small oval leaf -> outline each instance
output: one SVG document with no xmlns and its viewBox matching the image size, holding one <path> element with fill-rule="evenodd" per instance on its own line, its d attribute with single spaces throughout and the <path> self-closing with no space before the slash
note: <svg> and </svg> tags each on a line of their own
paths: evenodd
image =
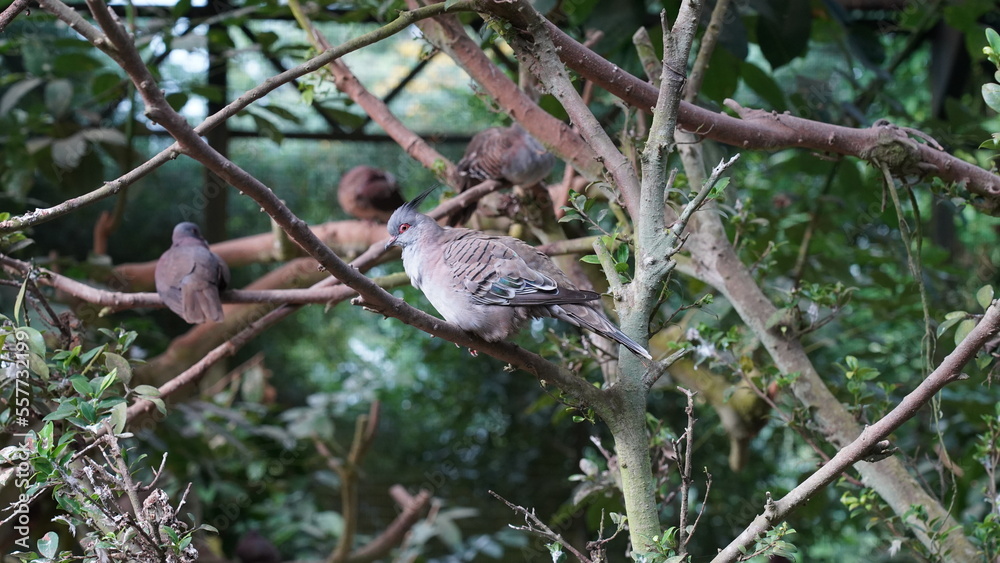
<svg viewBox="0 0 1000 563">
<path fill-rule="evenodd" d="M 59 543 L 59 537 L 57 533 L 49 531 L 43 537 L 39 539 L 37 544 L 40 552 L 45 558 L 54 559 L 58 551 Z"/>
<path fill-rule="evenodd" d="M 985 311 L 991 304 L 994 297 L 994 290 L 991 285 L 986 285 L 979 289 L 976 295 L 977 302 Z"/>
<path fill-rule="evenodd" d="M 127 385 L 129 384 L 132 376 L 132 370 L 130 365 L 126 359 L 120 355 L 108 352 L 104 352 L 105 364 L 109 371 L 113 370 L 117 370 L 117 377 Z"/>
<path fill-rule="evenodd" d="M 974 329 L 977 323 L 974 319 L 966 319 L 960 322 L 956 330 L 954 342 L 955 342 L 956 346 L 963 341 L 968 334 Z"/>
</svg>

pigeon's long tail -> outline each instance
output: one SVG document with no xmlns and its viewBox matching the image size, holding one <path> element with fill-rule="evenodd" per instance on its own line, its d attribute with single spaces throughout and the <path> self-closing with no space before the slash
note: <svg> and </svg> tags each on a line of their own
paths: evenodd
<svg viewBox="0 0 1000 563">
<path fill-rule="evenodd" d="M 590 307 L 583 305 L 555 305 L 550 307 L 554 317 L 558 318 L 578 327 L 586 329 L 616 341 L 638 356 L 651 360 L 652 356 L 645 348 L 630 338 L 601 313 Z"/>
<path fill-rule="evenodd" d="M 220 323 L 223 319 L 223 312 L 218 290 L 216 286 L 196 280 L 189 280 L 181 289 L 181 300 L 183 308 L 183 317 L 188 323 L 198 324 L 211 320 Z"/>
</svg>

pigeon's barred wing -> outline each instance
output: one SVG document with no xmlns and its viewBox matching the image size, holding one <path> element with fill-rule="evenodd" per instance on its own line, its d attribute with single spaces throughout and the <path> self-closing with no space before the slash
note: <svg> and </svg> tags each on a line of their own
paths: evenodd
<svg viewBox="0 0 1000 563">
<path fill-rule="evenodd" d="M 506 158 L 512 144 L 511 137 L 500 128 L 490 128 L 479 133 L 471 140 L 462 159 L 458 162 L 457 169 L 460 176 L 466 178 L 466 185 L 471 185 L 478 181 L 489 179 L 503 179 L 503 172 Z"/>
<path fill-rule="evenodd" d="M 581 303 L 598 299 L 598 293 L 562 287 L 549 275 L 531 267 L 500 237 L 486 237 L 474 231 L 466 231 L 444 246 L 443 253 L 444 263 L 448 265 L 455 286 L 462 288 L 470 294 L 474 302 L 485 305 L 522 306 Z"/>
</svg>

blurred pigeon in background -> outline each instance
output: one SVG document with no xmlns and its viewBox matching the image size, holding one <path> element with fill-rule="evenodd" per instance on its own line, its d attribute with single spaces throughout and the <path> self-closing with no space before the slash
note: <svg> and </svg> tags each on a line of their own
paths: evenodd
<svg viewBox="0 0 1000 563">
<path fill-rule="evenodd" d="M 168 308 L 192 325 L 210 321 L 220 322 L 224 319 L 219 293 L 229 285 L 230 273 L 225 262 L 210 250 L 198 227 L 191 222 L 181 222 L 173 229 L 172 246 L 159 258 L 155 270 L 155 285 L 158 294 Z"/>
<path fill-rule="evenodd" d="M 341 178 L 338 188 L 338 200 L 341 207 L 348 214 L 359 219 L 376 221 L 385 223 L 391 215 L 394 210 L 405 203 L 395 178 L 392 174 L 370 166 L 360 165 L 351 169 Z"/>
</svg>

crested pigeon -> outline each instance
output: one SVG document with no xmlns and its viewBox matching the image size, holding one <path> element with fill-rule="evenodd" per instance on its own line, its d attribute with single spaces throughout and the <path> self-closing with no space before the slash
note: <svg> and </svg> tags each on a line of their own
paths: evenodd
<svg viewBox="0 0 1000 563">
<path fill-rule="evenodd" d="M 519 239 L 506 236 L 493 236 L 472 229 L 443 227 L 428 216 L 417 211 L 418 204 L 432 192 L 431 188 L 395 211 L 388 222 L 390 238 L 385 247 L 401 246 L 404 268 L 413 286 L 421 290 L 430 302 L 446 320 L 488 341 L 500 341 L 516 333 L 529 318 L 553 317 L 619 342 L 638 356 L 651 360 L 649 351 L 626 335 L 607 318 L 600 309 L 599 293 L 577 289 L 565 274 L 545 255 Z"/>
<path fill-rule="evenodd" d="M 514 185 L 531 186 L 545 179 L 555 164 L 555 158 L 533 137 L 518 124 L 515 123 L 508 127 L 493 127 L 480 132 L 472 138 L 456 168 L 458 191 L 462 192 L 483 180 L 495 180 L 504 181 Z M 477 204 L 473 203 L 452 215 L 448 222 L 452 226 L 464 223 L 476 209 Z"/>
<path fill-rule="evenodd" d="M 338 188 L 338 200 L 341 207 L 347 214 L 359 219 L 386 222 L 394 210 L 401 206 L 404 202 L 395 178 L 392 174 L 370 166 L 360 165 L 350 170 L 342 176 Z"/>
<path fill-rule="evenodd" d="M 162 254 L 156 265 L 154 277 L 157 293 L 168 308 L 189 323 L 198 324 L 211 320 L 219 323 L 224 318 L 219 293 L 229 285 L 230 273 L 227 265 L 221 258 L 212 252 L 195 224 L 188 222 L 182 222 L 175 226 L 172 235 L 172 246 Z"/>
</svg>

